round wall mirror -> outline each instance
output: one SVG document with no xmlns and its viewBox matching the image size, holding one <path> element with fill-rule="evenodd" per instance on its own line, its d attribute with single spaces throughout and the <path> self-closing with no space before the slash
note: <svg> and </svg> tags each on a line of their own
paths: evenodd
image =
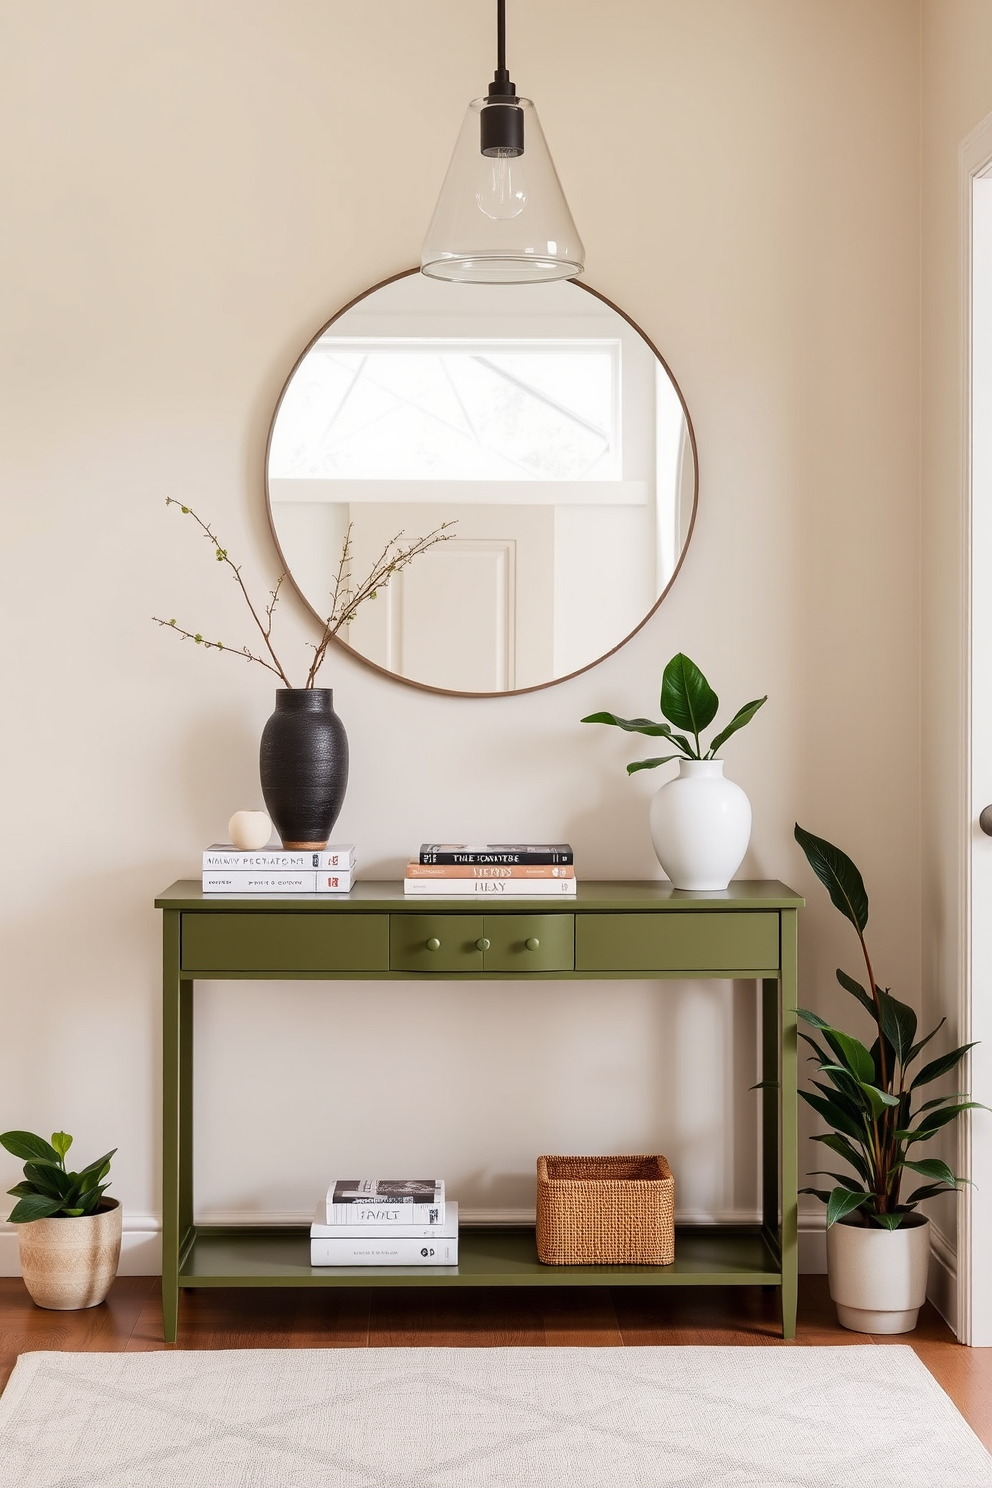
<svg viewBox="0 0 992 1488">
<path fill-rule="evenodd" d="M 287 576 L 322 623 L 347 541 L 353 581 L 361 581 L 393 538 L 407 544 L 445 526 L 444 535 L 359 609 L 347 632 L 346 647 L 362 660 L 409 684 L 460 695 L 499 695 L 537 689 L 585 670 L 616 649 L 647 620 L 673 582 L 692 531 L 698 487 L 695 442 L 684 399 L 662 357 L 629 318 L 593 290 L 574 281 L 500 286 L 439 283 L 412 270 L 369 290 L 323 326 L 298 359 L 276 406 L 265 456 L 269 518 Z"/>
</svg>

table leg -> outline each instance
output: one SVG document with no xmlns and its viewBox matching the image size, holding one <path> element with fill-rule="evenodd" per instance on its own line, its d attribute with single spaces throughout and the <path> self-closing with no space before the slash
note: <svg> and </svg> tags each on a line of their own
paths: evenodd
<svg viewBox="0 0 992 1488">
<path fill-rule="evenodd" d="M 796 1011 L 798 996 L 797 969 L 797 912 L 785 909 L 781 914 L 781 1045 L 780 1090 L 781 1131 L 780 1144 L 780 1206 L 781 1216 L 782 1318 L 783 1338 L 794 1338 L 796 1323 L 798 1276 L 797 1026 Z"/>
<path fill-rule="evenodd" d="M 175 1342 L 177 1334 L 180 1253 L 192 1224 L 192 982 L 179 977 L 179 913 L 166 912 L 164 919 L 163 966 L 163 1114 L 162 1279 L 163 1328 L 165 1342 Z"/>
</svg>

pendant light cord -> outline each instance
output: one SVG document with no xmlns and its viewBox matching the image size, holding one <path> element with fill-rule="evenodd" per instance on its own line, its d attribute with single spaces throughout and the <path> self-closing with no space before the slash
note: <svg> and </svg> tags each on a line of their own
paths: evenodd
<svg viewBox="0 0 992 1488">
<path fill-rule="evenodd" d="M 515 97 L 516 90 L 510 78 L 506 63 L 505 14 L 505 0 L 497 0 L 497 68 L 489 88 L 489 97 Z"/>
</svg>

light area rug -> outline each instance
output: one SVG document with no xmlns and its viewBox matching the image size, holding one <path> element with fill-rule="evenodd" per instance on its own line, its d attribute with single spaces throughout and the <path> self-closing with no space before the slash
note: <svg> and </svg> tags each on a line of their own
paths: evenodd
<svg viewBox="0 0 992 1488">
<path fill-rule="evenodd" d="M 140 1354 L 39 1352 L 21 1355 L 0 1402 L 0 1485 L 9 1488 L 491 1488 L 842 1488 L 864 1482 L 875 1488 L 992 1488 L 992 1459 L 909 1346 L 835 1347 L 430 1348 L 155 1352 Z"/>
</svg>

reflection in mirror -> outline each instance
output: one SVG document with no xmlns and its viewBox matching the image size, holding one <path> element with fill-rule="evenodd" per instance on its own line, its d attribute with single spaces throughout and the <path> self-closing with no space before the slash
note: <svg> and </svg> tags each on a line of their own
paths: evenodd
<svg viewBox="0 0 992 1488">
<path fill-rule="evenodd" d="M 622 643 L 652 612 L 674 577 L 692 529 L 697 487 L 694 441 L 681 394 L 655 349 L 624 315 L 594 292 L 574 282 L 497 286 L 440 284 L 414 272 L 378 286 L 331 320 L 303 353 L 285 387 L 270 430 L 266 472 L 270 519 L 288 574 L 309 606 L 323 620 L 349 528 L 354 577 L 364 576 L 387 543 L 402 531 L 409 541 L 453 520 L 453 535 L 394 577 L 375 603 L 364 605 L 348 631 L 347 644 L 360 657 L 405 681 L 455 693 L 496 694 L 537 688 L 587 668 Z"/>
</svg>

